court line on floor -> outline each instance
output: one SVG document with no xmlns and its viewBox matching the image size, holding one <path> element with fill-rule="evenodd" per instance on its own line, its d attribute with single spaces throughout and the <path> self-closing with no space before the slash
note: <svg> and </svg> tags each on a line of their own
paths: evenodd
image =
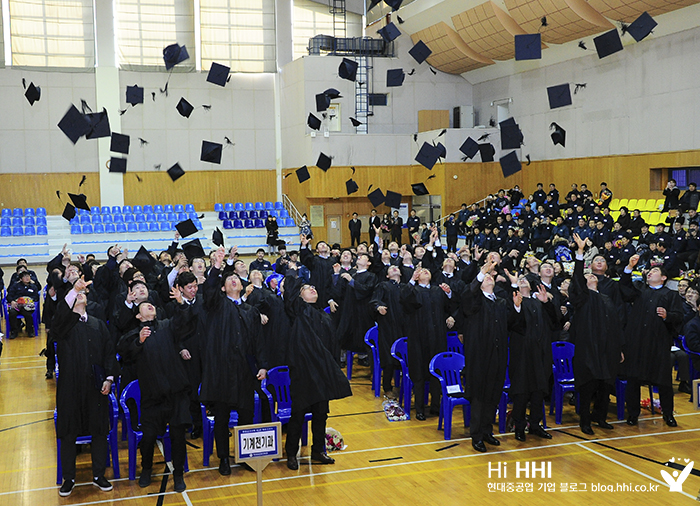
<svg viewBox="0 0 700 506">
<path fill-rule="evenodd" d="M 28 363 L 45 363 L 46 359 L 42 357 L 36 357 L 35 359 L 31 359 L 14 361 L 10 363 L 4 365 L 14 366 L 19 364 Z"/>
<path fill-rule="evenodd" d="M 7 356 L 2 359 L 2 361 L 9 360 L 13 360 L 31 358 L 39 358 L 41 357 L 37 354 L 38 355 L 24 356 L 15 356 L 17 357 L 11 356 Z"/>
<path fill-rule="evenodd" d="M 313 473 L 315 477 L 373 470 L 383 469 L 402 466 L 426 464 L 444 461 L 516 453 L 552 448 L 582 445 L 587 443 L 575 441 L 571 442 L 550 444 L 526 448 L 490 451 L 486 453 L 477 453 L 444 457 L 433 459 L 427 459 L 416 461 L 410 461 L 374 466 L 370 466 L 317 473 Z M 699 432 L 700 428 L 696 428 L 677 431 L 643 434 L 595 440 L 589 442 L 619 440 L 668 435 L 689 432 Z M 244 482 L 195 488 L 188 490 L 189 493 L 251 485 L 255 485 L 255 481 Z M 74 504 L 73 506 L 83 506 L 128 500 L 140 499 L 144 496 L 128 497 Z M 263 480 L 263 483 L 268 483 L 300 479 L 309 479 L 309 474 L 288 476 Z M 174 492 L 167 492 L 163 495 L 177 494 Z M 8 495 L 11 493 L 1 493 L 0 495 Z M 26 491 L 19 491 L 13 493 L 22 493 Z M 643 473 L 633 470 L 639 474 Z M 608 459 L 616 463 L 613 459 Z M 620 463 L 624 467 L 628 467 Z"/>
<path fill-rule="evenodd" d="M 576 443 L 576 445 L 581 447 L 592 453 L 593 453 L 628 470 L 640 475 L 665 487 L 670 489 L 669 485 L 632 467 L 622 463 L 586 446 L 585 447 L 586 443 Z M 694 500 L 697 498 L 685 492 L 680 492 L 684 495 Z"/>
<path fill-rule="evenodd" d="M 0 368 L 0 372 L 11 371 L 20 370 L 39 369 L 45 369 L 45 365 L 42 365 L 38 366 L 31 367 L 11 368 Z"/>
<path fill-rule="evenodd" d="M 36 414 L 53 413 L 53 410 L 46 410 L 44 411 L 23 412 L 17 413 L 0 414 L 0 417 L 15 416 L 23 416 L 25 415 Z"/>
</svg>

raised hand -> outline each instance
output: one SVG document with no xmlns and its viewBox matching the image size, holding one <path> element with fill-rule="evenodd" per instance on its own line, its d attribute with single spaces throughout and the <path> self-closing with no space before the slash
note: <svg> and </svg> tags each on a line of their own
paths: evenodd
<svg viewBox="0 0 700 506">
<path fill-rule="evenodd" d="M 77 279 L 74 284 L 73 287 L 76 292 L 84 292 L 88 286 L 92 284 L 92 281 L 90 281 L 86 282 L 82 276 L 81 278 Z"/>
<path fill-rule="evenodd" d="M 516 308 L 520 308 L 522 303 L 522 294 L 518 291 L 517 291 L 513 293 L 513 302 Z"/>
<path fill-rule="evenodd" d="M 171 288 L 170 293 L 170 298 L 176 300 L 177 304 L 182 304 L 183 300 L 182 293 L 179 288 L 175 286 Z"/>
<path fill-rule="evenodd" d="M 338 308 L 338 304 L 334 301 L 330 300 L 332 301 L 329 301 L 329 306 L 332 313 L 334 313 L 336 312 Z"/>
<path fill-rule="evenodd" d="M 586 243 L 586 241 L 582 239 L 579 235 L 575 233 L 573 236 L 575 242 L 578 247 L 578 252 L 582 254 L 583 254 Z"/>
<path fill-rule="evenodd" d="M 537 294 L 537 298 L 540 302 L 545 303 L 549 300 L 548 297 L 548 293 L 543 285 L 539 284 L 537 288 L 538 289 Z M 566 306 L 561 306 L 561 308 L 562 314 L 566 314 L 567 308 L 566 310 Z"/>
<path fill-rule="evenodd" d="M 518 283 L 518 278 L 517 274 L 511 274 L 509 270 L 506 269 L 505 272 L 512 286 L 513 285 L 517 285 Z"/>
<path fill-rule="evenodd" d="M 250 295 L 253 291 L 255 289 L 254 285 L 250 284 L 247 287 L 246 285 L 245 294 L 246 298 L 250 296 Z"/>
<path fill-rule="evenodd" d="M 629 258 L 628 267 L 631 269 L 633 269 L 637 264 L 640 258 L 640 255 L 636 254 Z"/>
<path fill-rule="evenodd" d="M 455 323 L 455 321 L 453 317 L 451 316 L 446 319 L 447 328 L 450 329 L 452 329 Z"/>
<path fill-rule="evenodd" d="M 300 243 L 302 247 L 304 247 L 308 246 L 309 242 L 310 242 L 306 235 L 305 234 L 301 234 L 300 237 Z"/>
<path fill-rule="evenodd" d="M 443 283 L 438 286 L 443 290 L 444 294 L 445 293 L 448 295 L 450 295 L 452 291 L 451 287 L 446 283 Z"/>
<path fill-rule="evenodd" d="M 139 341 L 142 343 L 151 335 L 151 331 L 149 327 L 143 327 L 139 333 Z"/>
<path fill-rule="evenodd" d="M 377 308 L 377 312 L 382 315 L 386 315 L 387 313 L 387 309 L 389 309 L 385 306 L 378 306 Z"/>
<path fill-rule="evenodd" d="M 333 264 L 333 270 L 334 274 L 339 274 L 341 269 L 341 265 L 337 263 Z"/>
</svg>

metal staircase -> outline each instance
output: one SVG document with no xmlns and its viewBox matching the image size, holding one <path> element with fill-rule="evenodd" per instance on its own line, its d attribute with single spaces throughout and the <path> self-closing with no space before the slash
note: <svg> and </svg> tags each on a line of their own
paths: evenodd
<svg viewBox="0 0 700 506">
<path fill-rule="evenodd" d="M 333 37 L 336 38 L 346 38 L 346 13 L 345 0 L 329 0 L 329 10 L 333 17 Z"/>
<path fill-rule="evenodd" d="M 356 127 L 356 133 L 361 134 L 368 134 L 368 117 L 372 115 L 369 104 L 369 94 L 371 93 L 372 81 L 371 71 L 372 71 L 368 57 L 360 55 L 357 59 L 358 67 L 355 84 L 355 118 L 362 123 Z"/>
</svg>

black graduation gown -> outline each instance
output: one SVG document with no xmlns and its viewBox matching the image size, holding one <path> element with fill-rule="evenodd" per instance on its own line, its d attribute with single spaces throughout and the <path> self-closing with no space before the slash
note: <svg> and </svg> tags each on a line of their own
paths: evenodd
<svg viewBox="0 0 700 506">
<path fill-rule="evenodd" d="M 625 293 L 627 300 L 634 300 L 625 331 L 624 362 L 627 376 L 633 378 L 662 386 L 672 386 L 672 366 L 669 359 L 670 349 L 683 321 L 683 312 L 682 301 L 678 293 L 664 286 L 658 289 L 654 289 L 640 282 L 632 283 L 631 274 L 622 272 L 620 279 L 621 288 Z M 668 313 L 665 321 L 656 315 L 656 307 L 664 307 Z"/>
<path fill-rule="evenodd" d="M 461 308 L 461 299 L 463 292 L 467 289 L 467 284 L 463 281 L 458 272 L 456 272 L 450 277 L 446 276 L 442 271 L 434 275 L 432 283 L 438 286 L 444 283 L 448 285 L 452 292 L 449 309 L 449 316 L 452 316 L 455 321 L 453 328 L 447 330 L 459 332 L 459 334 L 463 334 L 464 320 L 463 314 Z"/>
<path fill-rule="evenodd" d="M 524 327 L 511 330 L 509 345 L 510 350 L 508 367 L 511 385 L 510 394 L 524 394 L 539 391 L 545 394 L 549 391 L 549 379 L 552 373 L 552 351 L 551 342 L 548 337 L 556 322 L 555 305 L 550 301 L 544 304 L 534 298 L 524 298 L 522 302 L 521 313 L 524 320 Z"/>
<path fill-rule="evenodd" d="M 446 320 L 449 315 L 450 305 L 450 300 L 440 287 L 433 284 L 428 288 L 408 283 L 400 286 L 400 302 L 406 314 L 405 327 L 408 340 L 408 363 L 410 377 L 414 384 L 431 379 L 429 365 L 431 360 L 436 354 L 446 351 L 447 347 L 446 331 L 447 332 Z"/>
<path fill-rule="evenodd" d="M 353 395 L 347 378 L 340 368 L 338 361 L 339 353 L 339 343 L 330 318 L 323 310 L 305 302 L 299 297 L 302 281 L 290 275 L 285 278 L 285 307 L 292 323 L 287 354 L 287 361 L 290 371 L 290 384 L 292 403 L 292 410 L 304 410 L 310 406 L 319 402 L 345 398 Z"/>
<path fill-rule="evenodd" d="M 187 316 L 191 321 L 186 331 L 181 337 L 182 349 L 187 349 L 191 356 L 190 360 L 184 361 L 184 367 L 188 377 L 191 390 L 191 394 L 196 395 L 201 381 L 202 359 L 202 348 L 201 344 L 206 323 L 206 312 L 204 306 L 203 294 L 198 293 L 195 297 L 194 301 L 190 306 L 190 312 Z M 173 301 L 165 307 L 168 318 L 173 318 L 177 313 L 181 306 L 175 301 Z"/>
<path fill-rule="evenodd" d="M 377 285 L 370 303 L 372 309 L 378 326 L 378 348 L 380 360 L 380 364 L 383 369 L 393 364 L 394 359 L 391 355 L 391 347 L 396 340 L 407 335 L 404 326 L 406 317 L 400 302 L 400 292 L 401 288 L 398 282 L 386 280 Z M 382 315 L 376 311 L 379 306 L 383 306 L 387 308 L 387 315 Z"/>
<path fill-rule="evenodd" d="M 367 348 L 364 339 L 365 334 L 375 323 L 374 313 L 371 311 L 370 304 L 375 287 L 377 283 L 377 279 L 374 273 L 367 271 L 357 274 L 355 269 L 351 269 L 350 274 L 354 280 L 352 284 L 338 275 L 333 276 L 334 289 L 342 293 L 342 301 L 339 308 L 340 314 L 337 330 L 343 349 L 359 352 L 366 352 Z"/>
<path fill-rule="evenodd" d="M 106 435 L 110 428 L 110 402 L 108 396 L 102 395 L 96 385 L 93 371 L 95 366 L 103 367 L 105 376 L 118 376 L 118 372 L 114 344 L 104 322 L 89 315 L 86 322 L 79 322 L 80 315 L 74 313 L 64 300 L 59 300 L 51 329 L 52 337 L 58 343 L 57 356 L 60 368 L 56 392 L 57 419 L 56 432 L 59 438 L 70 434 L 85 435 Z"/>
<path fill-rule="evenodd" d="M 268 322 L 262 326 L 262 333 L 261 337 L 268 364 L 270 368 L 282 365 L 286 365 L 286 357 L 291 325 L 286 312 L 283 299 L 267 287 L 255 288 L 246 301 L 250 305 L 256 308 L 262 314 L 268 316 Z"/>
<path fill-rule="evenodd" d="M 212 268 L 209 276 L 204 284 L 205 309 L 207 314 L 202 346 L 202 384 L 200 398 L 203 403 L 222 403 L 232 406 L 238 406 L 247 393 L 251 395 L 256 386 L 257 371 L 261 368 L 267 368 L 267 364 L 261 338 L 262 327 L 258 310 L 245 303 L 237 305 L 220 290 L 219 270 Z"/>
<path fill-rule="evenodd" d="M 313 254 L 309 248 L 301 248 L 300 249 L 300 262 L 309 269 L 311 275 L 310 280 L 310 284 L 314 285 L 318 294 L 318 304 L 324 307 L 328 306 L 329 294 L 333 272 L 333 265 L 337 263 L 337 259 L 331 256 L 324 258 Z"/>
<path fill-rule="evenodd" d="M 573 278 L 569 289 L 570 301 L 575 311 L 571 317 L 570 340 L 576 347 L 573 362 L 575 384 L 577 388 L 593 380 L 603 380 L 609 384 L 613 384 L 619 372 L 621 355 L 624 338 L 618 312 L 611 298 L 606 295 L 588 289 L 583 273 L 584 260 L 576 260 Z"/>
</svg>

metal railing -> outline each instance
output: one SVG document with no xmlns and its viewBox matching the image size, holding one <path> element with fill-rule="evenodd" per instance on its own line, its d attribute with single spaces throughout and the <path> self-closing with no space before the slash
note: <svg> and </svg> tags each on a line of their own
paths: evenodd
<svg viewBox="0 0 700 506">
<path fill-rule="evenodd" d="M 460 209 L 458 209 L 452 212 L 444 213 L 442 217 L 436 221 L 436 222 L 438 226 L 444 224 L 445 221 L 449 218 L 450 214 L 454 214 L 457 215 L 461 210 L 461 206 Z M 487 197 L 484 197 L 483 199 L 476 201 L 471 204 L 467 204 L 469 209 L 473 204 L 478 204 L 480 205 L 486 201 Z"/>
<path fill-rule="evenodd" d="M 282 194 L 282 201 L 284 208 L 288 211 L 289 215 L 294 221 L 297 226 L 299 226 L 301 222 L 301 217 L 302 215 L 287 194 Z"/>
</svg>

